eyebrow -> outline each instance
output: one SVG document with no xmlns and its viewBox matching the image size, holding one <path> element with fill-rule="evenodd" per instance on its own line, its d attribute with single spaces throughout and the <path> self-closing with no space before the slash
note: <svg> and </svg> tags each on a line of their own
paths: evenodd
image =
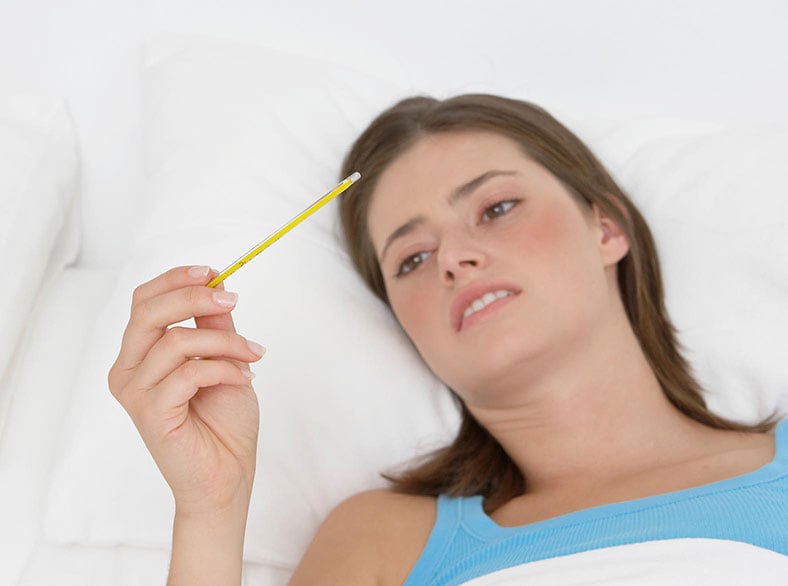
<svg viewBox="0 0 788 586">
<path fill-rule="evenodd" d="M 485 183 L 495 177 L 517 175 L 518 171 L 491 170 L 484 173 L 453 190 L 447 199 L 448 204 L 454 206 L 462 200 L 466 198 Z M 418 226 L 422 224 L 426 221 L 426 217 L 422 215 L 418 215 L 413 217 L 393 231 L 386 240 L 381 255 L 381 262 L 385 257 L 387 250 L 394 241 L 410 233 Z"/>
</svg>

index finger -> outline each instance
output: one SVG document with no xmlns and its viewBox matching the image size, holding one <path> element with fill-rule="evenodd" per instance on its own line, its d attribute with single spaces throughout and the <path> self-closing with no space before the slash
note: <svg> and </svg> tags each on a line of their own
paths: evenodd
<svg viewBox="0 0 788 586">
<path fill-rule="evenodd" d="M 212 271 L 207 267 L 177 267 L 166 272 L 136 288 L 132 297 L 131 317 L 123 335 L 120 352 L 116 361 L 117 365 L 126 370 L 136 368 L 145 357 L 152 346 L 166 333 L 168 326 L 206 312 L 195 313 L 194 305 L 179 307 L 189 300 L 195 300 L 195 289 L 199 289 L 201 285 L 206 285 L 212 277 Z M 150 309 L 145 309 L 146 320 L 140 320 L 139 312 L 143 306 L 156 307 L 153 314 Z M 176 316 L 171 307 L 165 313 L 164 309 L 177 302 L 181 314 Z M 213 311 L 214 307 L 212 303 L 207 312 Z M 219 314 L 228 310 L 218 309 Z M 226 324 L 220 329 L 228 329 Z"/>
<path fill-rule="evenodd" d="M 219 274 L 208 266 L 194 265 L 196 266 L 186 266 L 176 267 L 163 273 L 151 280 L 137 287 L 134 291 L 132 297 L 132 305 L 179 288 L 192 285 L 207 284 L 213 276 L 213 273 Z"/>
</svg>

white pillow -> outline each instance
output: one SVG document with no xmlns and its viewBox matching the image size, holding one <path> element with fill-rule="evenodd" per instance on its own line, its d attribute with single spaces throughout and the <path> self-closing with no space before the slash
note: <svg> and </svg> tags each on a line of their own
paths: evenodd
<svg viewBox="0 0 788 586">
<path fill-rule="evenodd" d="M 263 232 L 273 229 L 336 184 L 340 159 L 360 128 L 364 126 L 405 89 L 395 83 L 334 64 L 271 49 L 203 37 L 160 34 L 152 36 L 144 56 L 146 162 L 153 205 L 147 220 L 138 233 L 141 240 L 171 233 L 174 228 L 202 227 L 208 230 L 225 223 L 251 222 Z M 325 236 L 333 229 L 333 213 L 314 215 L 304 227 Z"/>
<path fill-rule="evenodd" d="M 101 315 L 80 379 L 61 458 L 49 496 L 45 531 L 54 541 L 169 547 L 172 506 L 170 494 L 127 416 L 106 391 L 106 373 L 117 352 L 134 286 L 177 264 L 208 263 L 220 269 L 336 183 L 336 170 L 350 143 L 378 111 L 411 92 L 374 78 L 315 60 L 258 47 L 215 40 L 167 37 L 149 44 L 145 72 L 150 187 L 157 202 L 142 230 L 138 246 Z M 258 471 L 248 525 L 246 560 L 292 569 L 326 513 L 344 496 L 383 484 L 377 474 L 417 453 L 446 443 L 457 427 L 456 411 L 442 385 L 426 370 L 386 309 L 368 293 L 353 271 L 337 237 L 335 204 L 329 205 L 225 282 L 241 295 L 235 315 L 238 332 L 267 346 L 268 354 L 254 367 L 261 406 L 261 429 Z M 755 135 L 701 125 L 644 121 L 581 123 L 581 133 L 607 161 L 653 225 L 662 255 L 670 307 L 700 375 L 713 389 L 712 403 L 728 416 L 749 421 L 785 400 L 785 367 L 774 353 L 787 345 L 786 310 L 776 302 L 788 294 L 786 268 L 775 259 L 786 258 L 785 199 L 774 196 L 786 185 L 784 134 L 768 131 Z M 729 303 L 741 300 L 730 289 L 746 277 L 752 282 L 747 315 L 730 317 Z M 720 247 L 736 256 L 725 262 L 726 276 L 703 270 Z M 748 166 L 759 171 L 759 191 L 751 193 L 752 178 L 731 172 Z M 759 234 L 740 238 L 736 216 L 758 227 Z M 766 210 L 764 222 L 744 211 L 744 197 L 753 197 L 746 205 Z M 760 255 L 765 244 L 778 255 L 773 261 Z M 739 335 L 748 345 L 746 350 L 729 347 Z M 764 339 L 776 350 L 757 353 Z M 724 280 L 698 282 L 698 276 Z"/>
<path fill-rule="evenodd" d="M 169 547 L 173 507 L 170 493 L 130 421 L 106 389 L 106 374 L 117 353 L 134 286 L 177 264 L 205 263 L 221 269 L 337 183 L 338 162 L 355 136 L 375 114 L 402 93 L 387 82 L 315 60 L 256 47 L 206 40 L 166 38 L 150 43 L 144 72 L 150 184 L 156 203 L 141 230 L 136 252 L 119 276 L 117 286 L 100 315 L 76 387 L 61 455 L 49 496 L 45 524 L 46 536 L 60 543 L 117 544 Z M 444 445 L 457 425 L 455 408 L 447 392 L 421 362 L 386 308 L 369 294 L 353 270 L 336 233 L 336 202 L 332 202 L 226 282 L 227 288 L 241 294 L 235 316 L 238 332 L 267 346 L 267 356 L 256 367 L 255 385 L 261 402 L 261 438 L 245 557 L 250 561 L 292 568 L 321 520 L 339 500 L 366 488 L 385 485 L 378 473 L 422 451 Z M 403 408 L 414 410 L 403 420 Z"/>
<path fill-rule="evenodd" d="M 0 330 L 0 380 L 4 376 L 19 344 L 26 320 L 39 292 L 47 279 L 52 278 L 65 266 L 76 258 L 79 247 L 79 229 L 75 202 L 78 188 L 79 160 L 75 134 L 70 114 L 62 98 L 40 92 L 17 90 L 0 91 L 0 228 L 0 264 L 4 278 L 0 293 L 0 311 L 3 326 Z M 10 397 L 4 387 L 0 387 L 0 430 Z"/>
<path fill-rule="evenodd" d="M 788 129 L 752 125 L 687 137 L 658 139 L 638 150 L 621 169 L 621 181 L 648 220 L 659 251 L 668 310 L 706 395 L 708 406 L 715 412 L 738 421 L 753 422 L 776 413 L 788 414 L 788 362 L 783 358 L 788 344 L 788 171 Z"/>
</svg>

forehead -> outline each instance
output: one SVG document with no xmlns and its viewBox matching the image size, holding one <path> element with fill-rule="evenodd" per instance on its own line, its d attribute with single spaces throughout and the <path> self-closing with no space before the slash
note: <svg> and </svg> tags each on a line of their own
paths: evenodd
<svg viewBox="0 0 788 586">
<path fill-rule="evenodd" d="M 457 187 L 493 169 L 521 170 L 525 173 L 536 164 L 527 157 L 520 146 L 512 139 L 496 133 L 484 131 L 455 131 L 424 136 L 391 163 L 381 175 L 372 196 L 367 218 L 371 236 L 377 248 L 384 236 L 383 231 L 390 229 L 432 205 L 444 204 L 450 192 Z"/>
<path fill-rule="evenodd" d="M 432 191 L 432 187 L 455 186 L 474 177 L 483 172 L 508 162 L 521 163 L 526 157 L 519 145 L 512 139 L 492 132 L 474 131 L 456 131 L 429 135 L 420 139 L 390 164 L 379 179 L 373 197 L 373 202 L 390 193 L 403 193 L 413 191 L 410 187 L 417 187 Z"/>
</svg>

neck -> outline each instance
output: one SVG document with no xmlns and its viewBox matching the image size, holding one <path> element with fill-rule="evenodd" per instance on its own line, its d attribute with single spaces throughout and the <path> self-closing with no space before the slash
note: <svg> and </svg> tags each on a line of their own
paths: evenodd
<svg viewBox="0 0 788 586">
<path fill-rule="evenodd" d="M 524 476 L 528 492 L 587 486 L 594 482 L 605 482 L 637 471 L 645 465 L 653 467 L 696 455 L 707 428 L 679 412 L 666 398 L 621 308 L 618 319 L 608 320 L 592 342 L 578 342 L 575 348 L 563 348 L 561 356 L 535 374 L 534 364 L 526 365 L 527 371 L 515 373 L 485 397 L 496 397 L 476 405 L 468 404 L 468 409 L 502 446 Z"/>
</svg>

